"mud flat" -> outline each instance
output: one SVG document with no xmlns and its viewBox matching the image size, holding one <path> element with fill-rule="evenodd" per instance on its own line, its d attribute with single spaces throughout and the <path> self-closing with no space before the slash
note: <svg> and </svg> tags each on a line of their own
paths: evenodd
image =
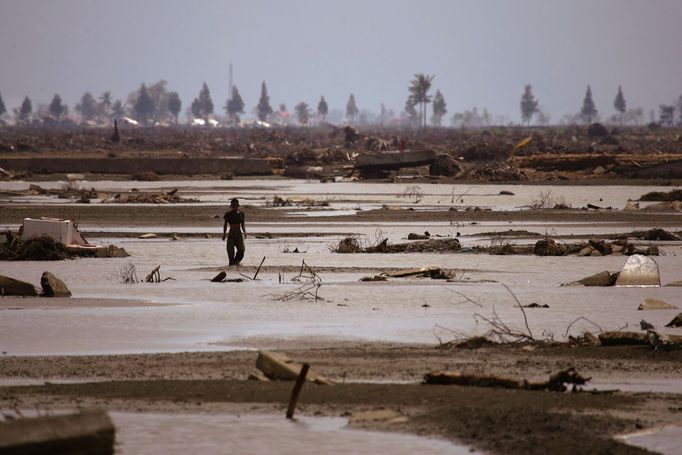
<svg viewBox="0 0 682 455">
<path fill-rule="evenodd" d="M 682 329 L 664 326 L 682 310 L 678 288 L 596 288 L 560 286 L 603 271 L 619 272 L 627 256 L 577 257 L 496 256 L 468 253 L 466 249 L 501 241 L 494 232 L 527 231 L 550 237 L 610 238 L 613 234 L 660 227 L 679 233 L 682 221 L 679 212 L 621 211 L 628 200 L 650 191 L 671 188 L 550 186 L 423 185 L 418 203 L 406 185 L 237 180 L 226 182 L 88 182 L 99 191 L 127 191 L 138 186 L 151 190 L 178 188 L 178 194 L 198 196 L 199 201 L 185 204 L 109 205 L 94 200 L 89 205 L 42 195 L 2 196 L 0 226 L 16 229 L 25 216 L 73 216 L 84 232 L 101 232 L 99 240 L 127 249 L 130 258 L 92 258 L 47 262 L 0 262 L 0 274 L 37 284 L 43 271 L 51 271 L 70 287 L 72 299 L 0 298 L 0 408 L 63 409 L 96 406 L 126 412 L 283 415 L 292 383 L 247 381 L 259 349 L 272 349 L 301 361 L 338 383 L 329 387 L 305 384 L 297 413 L 303 416 L 349 417 L 350 426 L 441 437 L 494 453 L 644 453 L 613 436 L 677 422 L 682 418 L 682 397 L 678 390 L 682 350 L 654 351 L 648 346 L 569 346 L 569 337 L 609 330 L 639 331 L 642 319 L 663 333 L 679 335 Z M 425 373 L 442 369 L 536 381 L 570 366 L 592 380 L 580 394 L 475 387 L 419 385 Z M 411 232 L 460 240 L 463 250 L 454 253 L 338 254 L 330 247 L 349 234 L 372 243 L 382 237 L 393 243 L 403 243 Z M 249 237 L 244 265 L 228 269 L 220 235 L 225 204 L 234 193 L 244 201 Z M 494 314 L 514 332 L 530 331 L 534 342 L 487 345 L 473 349 L 456 348 L 450 341 L 489 333 Z M 658 247 L 663 254 L 656 257 L 663 285 L 682 279 L 681 241 L 640 240 L 638 244 Z M 320 299 L 278 299 L 302 286 L 304 260 L 321 278 Z M 576 209 L 527 209 L 534 197 L 550 189 Z M 274 207 L 269 204 L 275 194 L 296 200 L 303 197 L 329 201 L 329 207 Z M 122 277 L 132 264 L 140 279 L 159 265 L 161 278 L 173 278 L 159 283 L 124 283 Z M 444 270 L 453 280 L 390 273 L 434 266 Z M 662 300 L 679 309 L 636 310 L 647 297 Z M 4 183 L 6 191 L 24 191 L 30 182 Z M 523 244 L 535 243 L 536 235 L 503 240 Z M 581 210 L 588 203 L 615 207 L 609 210 Z M 233 282 L 210 282 L 223 269 Z M 361 282 L 360 278 L 383 274 L 387 281 Z M 157 238 L 138 239 L 139 234 L 156 232 Z M 628 384 L 628 391 L 611 391 L 620 384 Z M 517 303 L 538 305 L 521 311 Z M 369 419 L 364 411 L 382 411 Z M 349 210 L 349 215 L 326 215 Z"/>
</svg>

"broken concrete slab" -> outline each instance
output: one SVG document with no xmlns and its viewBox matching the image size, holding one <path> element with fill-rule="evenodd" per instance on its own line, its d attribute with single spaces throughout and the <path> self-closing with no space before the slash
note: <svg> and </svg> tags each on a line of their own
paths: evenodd
<svg viewBox="0 0 682 455">
<path fill-rule="evenodd" d="M 644 255 L 634 254 L 628 258 L 615 284 L 616 287 L 660 287 L 660 276 L 657 263 L 652 259 Z"/>
<path fill-rule="evenodd" d="M 664 286 L 678 287 L 682 287 L 682 280 L 676 280 L 678 281 L 674 281 L 667 284 Z"/>
<path fill-rule="evenodd" d="M 86 410 L 75 414 L 46 416 L 5 420 L 0 422 L 0 453 L 32 454 L 109 454 L 114 453 L 115 427 L 106 412 L 102 410 Z"/>
<path fill-rule="evenodd" d="M 649 297 L 644 299 L 643 302 L 639 305 L 638 310 L 650 310 L 671 309 L 677 309 L 677 307 L 666 302 L 658 299 Z"/>
<path fill-rule="evenodd" d="M 268 351 L 259 351 L 256 363 L 256 367 L 265 374 L 268 378 L 276 380 L 296 380 L 300 373 L 302 364 L 296 362 L 284 355 Z M 326 378 L 313 372 L 309 371 L 306 377 L 308 381 L 323 385 L 330 385 L 334 383 Z"/>
<path fill-rule="evenodd" d="M 42 295 L 46 297 L 71 297 L 72 294 L 64 282 L 48 271 L 44 271 L 41 277 L 41 284 L 43 291 Z"/>
<path fill-rule="evenodd" d="M 147 234 L 142 234 L 137 237 L 139 239 L 152 239 L 157 238 L 157 235 L 154 233 L 145 233 Z"/>
<path fill-rule="evenodd" d="M 31 284 L 13 278 L 0 275 L 0 296 L 37 296 L 38 293 L 35 287 Z"/>
</svg>

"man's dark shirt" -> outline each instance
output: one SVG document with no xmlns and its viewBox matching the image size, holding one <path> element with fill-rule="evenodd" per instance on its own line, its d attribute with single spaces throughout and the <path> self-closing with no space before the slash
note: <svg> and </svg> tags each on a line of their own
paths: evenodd
<svg viewBox="0 0 682 455">
<path fill-rule="evenodd" d="M 231 210 L 225 213 L 224 218 L 230 227 L 230 233 L 233 233 L 232 225 L 239 225 L 234 231 L 239 234 L 241 224 L 245 223 L 245 217 L 244 212 L 240 212 L 236 213 Z"/>
</svg>

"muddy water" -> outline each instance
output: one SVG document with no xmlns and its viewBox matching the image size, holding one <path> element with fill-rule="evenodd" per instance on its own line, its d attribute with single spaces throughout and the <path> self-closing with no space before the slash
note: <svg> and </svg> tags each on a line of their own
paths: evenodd
<svg viewBox="0 0 682 455">
<path fill-rule="evenodd" d="M 483 334 L 491 327 L 484 321 L 495 313 L 513 328 L 527 331 L 515 297 L 523 304 L 540 303 L 551 307 L 525 310 L 532 335 L 565 339 L 566 335 L 584 330 L 630 328 L 636 331 L 642 318 L 660 328 L 680 311 L 672 309 L 638 313 L 637 307 L 645 297 L 655 297 L 682 308 L 682 294 L 673 287 L 637 289 L 559 287 L 563 284 L 605 270 L 615 272 L 622 268 L 626 257 L 575 257 L 495 256 L 467 254 L 343 255 L 329 252 L 339 237 L 305 237 L 306 233 L 352 232 L 362 235 L 363 241 L 373 242 L 381 235 L 396 243 L 410 232 L 429 232 L 450 237 L 459 232 L 464 247 L 490 243 L 491 239 L 478 236 L 480 232 L 513 229 L 522 229 L 555 235 L 586 235 L 633 230 L 626 223 L 482 223 L 478 224 L 420 223 L 351 223 L 331 218 L 329 222 L 312 224 L 284 218 L 281 223 L 250 224 L 250 232 L 301 232 L 301 238 L 260 239 L 251 235 L 244 265 L 256 266 L 264 255 L 269 269 L 260 273 L 258 282 L 218 283 L 208 282 L 227 261 L 223 244 L 219 239 L 145 240 L 113 238 L 96 240 L 126 248 L 133 256 L 123 259 L 85 259 L 57 262 L 0 262 L 0 273 L 39 285 L 41 272 L 49 270 L 65 281 L 75 297 L 89 299 L 115 299 L 154 302 L 162 306 L 123 305 L 116 307 L 96 305 L 13 310 L 12 299 L 0 300 L 0 349 L 10 354 L 86 354 L 228 349 L 242 339 L 261 336 L 286 338 L 321 337 L 340 339 L 433 343 L 453 337 Z M 180 188 L 184 193 L 199 193 L 213 204 L 223 204 L 233 194 L 262 205 L 274 195 L 335 198 L 339 207 L 380 203 L 410 204 L 409 198 L 399 197 L 410 185 L 289 182 L 250 180 L 242 181 L 130 182 L 86 182 L 82 186 L 108 190 Z M 484 203 L 494 208 L 523 206 L 542 193 L 560 194 L 568 203 L 579 206 L 588 202 L 618 207 L 646 192 L 670 188 L 479 185 L 421 185 L 423 204 L 451 203 L 453 194 L 465 194 L 465 203 Z M 292 280 L 296 273 L 284 273 L 284 283 L 280 284 L 276 268 L 300 266 L 302 260 L 313 267 L 336 270 L 322 273 L 321 301 L 280 301 L 276 298 L 301 286 Z M 435 266 L 457 270 L 458 283 L 419 279 L 394 279 L 388 282 L 360 283 L 357 279 L 386 268 Z M 657 257 L 663 284 L 682 279 L 681 246 L 672 244 L 663 246 L 665 256 Z M 133 263 L 141 280 L 154 267 L 161 264 L 161 276 L 175 279 L 156 284 L 121 284 L 121 268 Z M 131 232 L 197 232 L 203 229 L 154 226 L 122 229 Z M 29 186 L 26 182 L 2 182 L 0 188 L 18 189 Z M 219 233 L 221 225 L 203 227 L 205 232 Z M 499 196 L 501 189 L 514 192 L 515 196 Z M 238 270 L 229 270 L 228 278 L 239 278 Z M 372 273 L 353 270 L 359 267 L 374 269 Z M 104 232 L 117 230 L 106 226 L 96 226 Z M 297 247 L 303 254 L 284 253 Z M 87 220 L 82 220 L 83 230 L 88 230 Z M 669 329 L 670 333 L 682 333 L 682 329 Z M 513 295 L 500 284 L 508 285 Z"/>
<path fill-rule="evenodd" d="M 251 454 L 276 453 L 281 454 L 363 454 L 390 453 L 395 455 L 422 454 L 442 454 L 461 455 L 475 453 L 467 448 L 446 441 L 401 434 L 346 429 L 347 421 L 342 418 L 318 418 L 304 417 L 290 420 L 278 415 L 251 415 L 245 416 L 202 414 L 163 414 L 111 412 L 111 417 L 117 429 L 116 454 L 161 454 L 168 455 L 192 453 L 228 453 Z"/>
</svg>

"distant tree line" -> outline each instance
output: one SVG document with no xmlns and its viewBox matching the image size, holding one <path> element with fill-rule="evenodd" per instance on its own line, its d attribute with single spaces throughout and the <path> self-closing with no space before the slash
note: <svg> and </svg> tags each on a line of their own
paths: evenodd
<svg viewBox="0 0 682 455">
<path fill-rule="evenodd" d="M 306 102 L 299 102 L 294 108 L 292 117 L 282 103 L 276 111 L 272 107 L 265 80 L 261 84 L 260 97 L 253 111 L 260 124 L 271 122 L 285 125 L 294 119 L 301 125 L 309 125 L 311 121 L 324 122 L 331 118 L 335 122 L 345 122 L 349 125 L 375 123 L 383 126 L 400 125 L 423 129 L 427 127 L 427 110 L 430 103 L 432 110 L 428 123 L 433 127 L 441 127 L 445 116 L 448 112 L 448 105 L 442 92 L 438 88 L 432 96 L 430 92 L 435 76 L 417 72 L 407 86 L 408 96 L 402 111 L 398 116 L 381 102 L 379 115 L 368 110 L 359 108 L 354 93 L 349 94 L 344 111 L 331 110 L 324 96 L 320 96 L 315 112 Z M 161 80 L 151 85 L 142 83 L 138 89 L 130 93 L 125 101 L 112 99 L 111 93 L 107 91 L 96 97 L 89 91 L 85 92 L 74 106 L 74 111 L 85 124 L 108 124 L 115 118 L 147 125 L 178 124 L 183 105 L 178 92 L 168 90 L 166 80 Z M 69 108 L 56 93 L 48 105 L 40 105 L 36 111 L 30 98 L 26 96 L 20 106 L 12 110 L 16 124 L 26 125 L 36 121 L 48 123 L 69 122 Z M 215 118 L 214 105 L 208 85 L 205 81 L 185 112 L 191 122 L 198 125 L 219 124 Z M 480 111 L 475 106 L 472 110 L 452 113 L 449 126 L 466 128 L 513 123 L 506 117 L 493 117 L 485 108 Z M 521 95 L 520 112 L 522 124 L 530 125 L 533 120 L 540 125 L 549 124 L 550 118 L 534 94 L 532 84 L 526 84 Z M 629 124 L 642 124 L 644 119 L 643 108 L 628 109 L 622 87 L 619 85 L 612 105 L 616 113 L 607 119 L 610 123 Z M 588 85 L 578 113 L 564 116 L 560 123 L 576 124 L 600 121 L 600 116 L 593 98 L 592 87 Z M 233 86 L 223 107 L 228 124 L 237 125 L 241 123 L 241 117 L 245 112 L 246 105 L 237 87 Z M 663 125 L 682 124 L 682 95 L 675 102 L 659 106 L 658 122 Z M 0 124 L 6 123 L 7 109 L 0 93 Z M 655 121 L 653 112 L 649 120 Z"/>
</svg>

